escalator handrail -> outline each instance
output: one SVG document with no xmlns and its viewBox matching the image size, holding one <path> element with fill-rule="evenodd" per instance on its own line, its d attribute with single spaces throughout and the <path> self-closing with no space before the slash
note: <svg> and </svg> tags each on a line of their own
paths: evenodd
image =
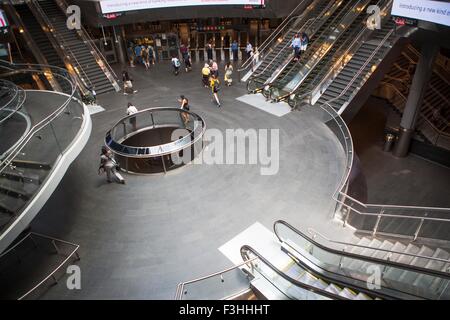
<svg viewBox="0 0 450 320">
<path fill-rule="evenodd" d="M 362 28 L 357 35 L 353 40 L 349 46 L 344 42 L 337 51 L 334 56 L 342 57 L 334 63 L 334 66 L 340 64 L 346 56 L 349 51 L 357 44 L 367 31 L 367 28 Z M 313 93 L 314 89 L 314 81 L 322 76 L 324 72 L 319 72 L 314 78 L 310 85 L 308 87 L 308 92 L 299 97 L 307 96 Z M 287 94 L 283 96 L 279 97 L 279 101 L 285 99 L 291 95 L 296 93 L 298 86 Z M 323 70 L 327 72 L 323 78 L 323 80 L 327 78 L 329 74 L 333 72 L 334 68 L 328 71 L 325 67 Z M 393 0 L 389 0 L 383 7 L 387 8 Z M 380 0 L 377 4 L 378 6 L 385 0 Z"/>
<path fill-rule="evenodd" d="M 287 57 L 278 68 L 274 70 L 270 77 L 264 82 L 271 80 L 269 83 L 264 83 L 264 87 L 269 86 L 270 88 L 277 79 L 279 75 L 286 69 L 293 58 L 293 54 L 289 54 Z M 304 30 L 305 25 L 307 25 L 309 21 L 314 21 L 305 32 L 315 39 L 315 34 L 310 31 L 312 25 L 317 21 L 324 19 L 324 13 L 328 11 L 333 5 L 337 5 L 338 2 L 330 2 L 317 16 L 309 19 L 297 30 Z M 287 42 L 284 46 L 264 69 L 256 75 L 252 75 L 251 80 L 255 81 L 259 77 L 270 67 L 277 57 L 291 46 L 291 42 Z M 322 25 L 331 17 L 327 17 L 322 23 Z M 324 30 L 317 38 L 319 38 L 323 33 L 328 30 Z M 257 89 L 263 89 L 261 87 Z M 317 30 L 321 28 L 319 27 Z M 290 69 L 288 73 L 291 71 Z"/>
<path fill-rule="evenodd" d="M 243 245 L 240 250 L 242 259 L 245 261 L 249 261 L 250 260 L 245 251 L 249 251 L 256 256 L 258 260 L 262 262 L 284 279 L 289 282 L 296 286 L 319 295 L 322 295 L 328 298 L 338 300 L 351 300 L 347 298 L 340 296 L 310 285 L 304 283 L 290 277 L 276 267 L 249 245 Z"/>
<path fill-rule="evenodd" d="M 450 279 L 450 273 L 429 269 L 424 268 L 392 261 L 366 256 L 338 250 L 331 248 L 319 243 L 293 226 L 287 222 L 282 220 L 278 220 L 273 224 L 274 232 L 276 236 L 281 243 L 285 243 L 286 242 L 282 239 L 277 230 L 277 225 L 280 224 L 285 226 L 308 242 L 324 251 L 337 255 L 353 259 L 362 260 L 376 264 L 386 265 L 391 267 L 403 269 L 409 271 L 414 271 L 420 273 L 422 273 L 436 277 Z"/>
<path fill-rule="evenodd" d="M 80 72 L 85 76 L 83 77 L 91 83 L 89 84 L 92 88 L 92 84 L 83 67 L 78 61 L 76 57 L 70 48 L 66 43 L 65 39 L 59 35 L 49 18 L 36 0 L 34 0 L 29 3 L 33 8 L 39 12 L 40 16 L 43 20 L 49 29 L 53 30 L 52 35 L 57 40 L 60 45 L 59 48 L 63 48 L 62 50 L 68 54 L 63 54 L 69 57 L 69 59 L 73 59 L 77 63 L 78 67 L 77 66 L 78 71 L 75 71 L 75 73 L 80 80 L 75 82 L 80 86 L 84 94 L 88 90 L 84 81 L 80 73 Z M 72 67 L 76 67 L 73 64 L 72 62 Z"/>
<path fill-rule="evenodd" d="M 288 41 L 271 60 L 265 68 L 261 71 L 255 74 L 253 74 L 251 78 L 257 78 L 263 74 L 279 56 L 282 53 L 289 47 L 291 46 L 291 42 L 289 41 Z M 302 26 L 302 27 L 297 30 L 302 30 L 304 26 L 305 25 L 310 21 L 318 19 L 317 17 L 315 18 L 311 18 L 306 21 Z"/>
<path fill-rule="evenodd" d="M 357 36 L 356 36 L 354 40 L 347 48 L 348 49 L 343 52 L 337 53 L 334 55 L 339 56 L 340 54 L 341 58 L 337 61 L 336 61 L 334 65 L 337 65 L 341 63 L 345 58 L 348 53 L 360 40 L 363 36 L 366 31 L 367 33 L 367 28 L 363 28 Z M 323 78 L 323 79 L 327 79 L 331 73 L 336 69 L 332 68 L 326 73 L 326 74 Z M 384 9 L 381 10 L 388 10 L 388 9 L 392 2 L 392 0 L 390 0 L 384 5 Z M 380 3 L 384 0 L 381 0 L 376 4 L 380 7 Z M 311 94 L 313 91 L 313 89 L 311 89 Z M 320 82 L 319 84 L 319 85 L 323 82 Z M 291 94 L 293 93 L 295 92 L 291 92 Z M 321 73 L 317 74 L 320 75 Z"/>
<path fill-rule="evenodd" d="M 302 0 L 291 12 L 284 20 L 272 33 L 261 45 L 259 49 L 260 54 L 263 54 L 264 50 L 266 50 L 269 45 L 284 29 L 293 19 L 301 17 L 303 15 L 298 15 L 294 16 L 294 12 L 295 14 L 302 5 L 303 5 L 306 0 Z M 245 61 L 237 71 L 241 72 L 245 70 L 250 66 L 252 65 L 252 58 L 250 57 Z"/>
<path fill-rule="evenodd" d="M 88 32 L 87 32 L 85 28 L 81 25 L 81 30 L 82 32 L 77 34 L 84 40 L 84 41 L 99 57 L 103 62 L 108 70 L 113 76 L 116 83 L 119 79 L 114 70 L 107 61 L 103 54 L 102 53 L 95 44 L 95 43 Z M 55 0 L 56 4 L 62 9 L 63 14 L 65 13 L 69 5 L 68 4 L 65 0 Z M 58 2 L 64 5 L 63 9 L 62 7 Z"/>
<path fill-rule="evenodd" d="M 330 25 L 334 24 L 338 19 L 336 26 L 332 30 L 328 29 L 329 28 L 323 30 L 320 35 L 316 36 L 314 35 L 315 40 L 311 47 L 316 44 L 316 41 L 318 41 L 325 35 L 327 35 L 332 34 L 339 24 L 339 22 L 343 20 L 346 16 L 346 14 L 343 16 L 339 18 L 339 14 L 338 14 L 331 20 Z M 280 78 L 275 78 L 270 84 L 270 86 L 274 86 L 276 83 L 285 79 L 293 73 L 294 73 L 294 76 L 299 71 L 295 69 L 301 64 L 297 63 L 299 64 L 294 64 L 284 76 Z M 350 1 L 341 9 L 342 11 L 340 12 L 352 11 L 354 10 L 348 10 L 348 5 L 349 7 L 352 3 Z M 310 48 L 309 54 L 307 56 L 308 61 L 317 51 L 312 52 Z M 359 5 L 358 1 L 351 7 L 353 8 Z M 318 49 L 319 50 L 320 49 L 320 45 Z M 279 88 L 277 89 L 281 89 L 283 88 Z M 339 9 L 338 7 L 336 10 Z M 304 65 L 306 64 L 305 62 Z"/>
<path fill-rule="evenodd" d="M 384 45 L 385 43 L 390 37 L 394 32 L 392 28 L 385 36 L 383 39 L 374 50 L 357 72 L 349 82 L 341 93 L 337 96 L 323 103 L 333 108 L 330 104 L 331 102 L 335 101 L 344 95 L 349 89 L 352 85 L 359 77 L 370 61 L 372 61 L 375 56 L 378 52 Z"/>
</svg>

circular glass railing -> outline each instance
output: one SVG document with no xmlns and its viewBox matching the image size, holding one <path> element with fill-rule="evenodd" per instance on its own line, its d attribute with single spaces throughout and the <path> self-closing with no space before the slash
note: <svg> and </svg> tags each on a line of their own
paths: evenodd
<svg viewBox="0 0 450 320">
<path fill-rule="evenodd" d="M 38 194 L 41 188 L 52 182 L 47 180 L 54 177 L 51 173 L 58 168 L 58 164 L 70 150 L 88 122 L 83 105 L 76 90 L 76 83 L 67 70 L 57 67 L 45 65 L 19 64 L 13 64 L 0 59 L 0 133 L 0 209 L 0 240 L 5 239 L 2 235 L 11 232 L 20 232 L 21 224 L 15 224 L 16 220 L 21 218 L 24 211 Z M 0 241 L 0 252 L 4 247 L 8 241 Z"/>
<path fill-rule="evenodd" d="M 106 133 L 105 144 L 114 154 L 122 169 L 127 172 L 141 174 L 150 174 L 166 172 L 182 166 L 192 161 L 201 151 L 203 147 L 203 137 L 206 127 L 205 121 L 197 114 L 177 108 L 150 108 L 128 116 L 116 123 L 111 130 Z"/>
</svg>

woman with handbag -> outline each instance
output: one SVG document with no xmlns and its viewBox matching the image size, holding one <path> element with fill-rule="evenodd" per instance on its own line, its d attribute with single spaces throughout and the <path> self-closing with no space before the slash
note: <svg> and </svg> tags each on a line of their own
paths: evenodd
<svg viewBox="0 0 450 320">
<path fill-rule="evenodd" d="M 121 174 L 117 172 L 117 168 L 119 168 L 119 166 L 115 160 L 113 155 L 111 151 L 104 146 L 103 145 L 101 152 L 100 162 L 99 173 L 106 172 L 107 178 L 107 182 L 109 183 L 113 182 L 112 177 L 114 176 L 118 183 L 125 184 L 125 181 Z"/>
</svg>

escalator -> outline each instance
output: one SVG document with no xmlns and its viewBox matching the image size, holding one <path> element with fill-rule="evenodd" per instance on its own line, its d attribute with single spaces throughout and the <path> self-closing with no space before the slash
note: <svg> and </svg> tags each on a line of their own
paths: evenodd
<svg viewBox="0 0 450 320">
<path fill-rule="evenodd" d="M 330 44 L 328 43 L 335 41 L 337 28 L 343 23 L 345 17 L 358 8 L 360 1 L 349 0 L 351 1 L 339 2 L 337 8 L 319 29 L 313 34 L 309 33 L 310 42 L 306 51 L 302 55 L 299 61 L 295 61 L 292 56 L 280 72 L 276 72 L 271 78 L 264 89 L 265 96 L 268 97 L 273 87 L 277 90 L 281 90 L 291 82 L 299 73 L 303 67 L 308 66 L 309 60 L 316 58 L 317 54 L 321 55 L 324 51 L 329 49 Z"/>
<path fill-rule="evenodd" d="M 280 90 L 274 87 L 271 90 L 271 98 L 275 101 L 283 101 L 289 98 L 293 94 L 297 97 L 312 91 L 314 87 L 318 85 L 320 81 L 325 75 L 342 56 L 345 55 L 347 50 L 351 47 L 353 43 L 364 30 L 366 27 L 365 22 L 367 15 L 363 8 L 361 12 L 345 31 L 341 33 L 327 53 L 319 60 L 303 78 L 296 76 L 292 82 L 297 79 L 295 84 L 289 88 L 287 87 Z M 381 4 L 378 0 L 372 0 L 366 5 Z"/>
<path fill-rule="evenodd" d="M 27 4 L 21 4 L 19 5 L 15 5 L 14 8 L 20 20 L 18 23 L 23 27 L 24 31 L 22 35 L 27 43 L 27 36 L 31 37 L 33 42 L 34 42 L 32 50 L 38 63 L 55 66 L 62 68 L 66 68 L 65 64 L 52 44 L 48 36 L 39 23 L 29 8 Z M 70 93 L 71 89 L 67 82 L 55 76 L 56 81 L 60 87 L 61 91 L 66 93 Z"/>
<path fill-rule="evenodd" d="M 363 86 L 365 82 L 375 70 L 377 66 L 391 48 L 396 36 L 394 32 L 395 24 L 393 21 L 387 21 L 380 30 L 375 31 L 372 38 L 376 40 L 364 42 L 351 58 L 345 66 L 327 88 L 323 93 L 316 103 L 322 104 L 326 103 L 332 107 L 341 114 L 345 108 L 350 102 L 357 91 Z M 379 42 L 380 37 L 383 40 Z"/>
<path fill-rule="evenodd" d="M 254 93 L 259 90 L 278 68 L 282 67 L 283 62 L 285 62 L 288 57 L 292 55 L 292 49 L 290 46 L 293 39 L 296 34 L 304 30 L 314 29 L 315 25 L 317 29 L 323 21 L 323 17 L 328 15 L 326 13 L 336 9 L 336 4 L 332 1 L 321 1 L 310 8 L 306 15 L 297 21 L 287 33 L 283 37 L 272 50 L 257 67 L 254 71 L 248 83 L 248 91 Z"/>
<path fill-rule="evenodd" d="M 450 298 L 450 274 L 446 268 L 427 268 L 434 257 L 408 253 L 393 255 L 389 255 L 392 260 L 380 258 L 379 251 L 383 248 L 373 248 L 374 254 L 364 255 L 360 253 L 348 252 L 345 248 L 340 250 L 323 245 L 286 222 L 281 220 L 274 223 L 274 232 L 281 245 L 281 251 L 285 253 L 286 257 L 282 259 L 278 257 L 271 262 L 264 258 L 262 253 L 244 245 L 240 251 L 245 262 L 250 258 L 259 257 L 256 265 L 251 265 L 249 271 L 254 277 L 254 290 L 265 286 L 259 282 L 268 282 L 289 299 L 308 299 L 339 298 L 360 300 L 365 299 L 405 299 L 420 300 L 424 299 L 443 300 Z M 422 260 L 425 262 L 410 264 L 404 263 L 406 255 L 413 256 L 415 260 Z"/>
<path fill-rule="evenodd" d="M 67 28 L 67 18 L 62 6 L 66 3 L 52 0 L 44 0 L 42 1 L 31 1 L 27 3 L 30 10 L 37 19 L 43 28 L 48 28 L 52 30 L 50 34 L 53 38 L 60 46 L 68 60 L 70 60 L 71 67 L 74 69 L 84 86 L 91 87 L 99 94 L 120 90 L 117 80 L 117 76 L 96 47 L 85 30 L 71 30 Z"/>
<path fill-rule="evenodd" d="M 241 249 L 241 255 L 244 261 L 253 261 L 246 264 L 249 266 L 248 272 L 252 277 L 250 284 L 252 291 L 269 300 L 366 300 L 381 299 L 376 295 L 369 295 L 363 292 L 356 292 L 352 289 L 348 287 L 341 287 L 331 282 L 327 282 L 311 273 L 307 269 L 302 267 L 295 258 L 287 255 L 283 266 L 279 267 L 271 263 L 265 257 L 250 246 L 245 245 Z"/>
</svg>

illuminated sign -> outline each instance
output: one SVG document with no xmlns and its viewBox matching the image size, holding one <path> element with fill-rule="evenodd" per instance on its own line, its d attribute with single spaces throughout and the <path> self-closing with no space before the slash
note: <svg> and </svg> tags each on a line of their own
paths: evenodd
<svg viewBox="0 0 450 320">
<path fill-rule="evenodd" d="M 391 14 L 396 17 L 400 17 L 420 20 L 427 21 L 448 26 L 450 26 L 450 2 L 439 1 L 421 0 L 394 0 L 393 2 Z M 407 21 L 404 22 L 407 24 Z"/>
<path fill-rule="evenodd" d="M 6 15 L 4 11 L 0 9 L 0 28 L 5 28 L 9 26 L 8 19 L 7 21 Z"/>
<path fill-rule="evenodd" d="M 265 0 L 135 0 L 131 1 L 121 0 L 101 0 L 100 2 L 101 10 L 103 14 L 135 10 L 153 9 L 162 8 L 192 6 L 228 5 L 237 5 L 259 7 L 265 7 Z"/>
</svg>

